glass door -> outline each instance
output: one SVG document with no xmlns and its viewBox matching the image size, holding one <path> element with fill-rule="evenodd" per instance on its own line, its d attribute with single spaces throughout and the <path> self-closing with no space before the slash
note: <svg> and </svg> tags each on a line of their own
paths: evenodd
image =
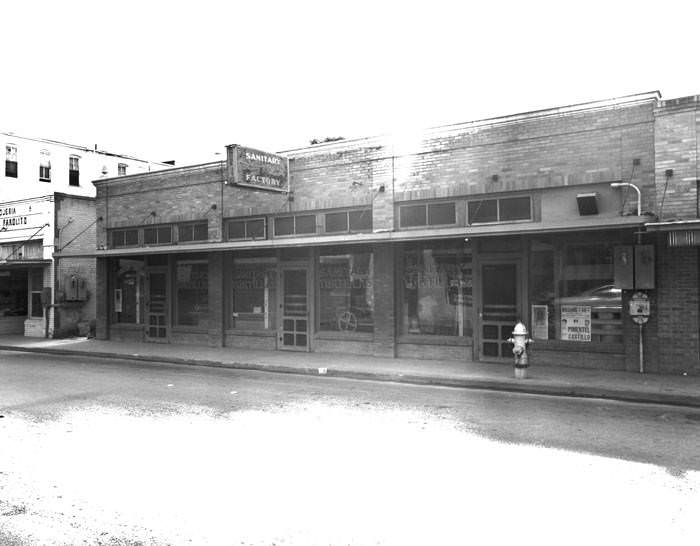
<svg viewBox="0 0 700 546">
<path fill-rule="evenodd" d="M 281 348 L 290 350 L 309 351 L 309 328 L 308 273 L 307 268 L 295 268 L 293 269 L 282 269 L 281 281 L 282 287 L 282 315 L 280 339 L 281 343 Z"/>
<path fill-rule="evenodd" d="M 505 358 L 512 358 L 512 346 L 504 340 L 510 338 L 514 327 L 519 318 L 519 269 L 517 263 L 487 263 L 481 265 L 481 292 L 480 337 L 479 356 L 481 360 L 499 360 Z"/>
<path fill-rule="evenodd" d="M 168 310 L 167 269 L 161 269 L 155 270 L 151 269 L 147 274 L 146 291 L 146 340 L 156 342 L 168 342 Z"/>
</svg>

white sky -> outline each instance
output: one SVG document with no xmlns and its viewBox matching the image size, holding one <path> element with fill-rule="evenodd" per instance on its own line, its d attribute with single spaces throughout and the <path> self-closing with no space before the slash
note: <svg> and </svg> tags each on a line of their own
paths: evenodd
<svg viewBox="0 0 700 546">
<path fill-rule="evenodd" d="M 179 165 L 210 161 L 231 142 L 274 151 L 307 145 L 310 139 L 331 136 L 359 137 L 391 132 L 404 127 L 427 127 L 656 90 L 666 99 L 700 93 L 696 2 L 671 0 L 656 3 L 602 1 L 442 2 L 383 2 L 379 0 L 246 2 L 121 0 L 117 1 L 20 1 L 0 3 L 0 131 L 50 138 L 155 160 L 175 159 Z"/>
</svg>

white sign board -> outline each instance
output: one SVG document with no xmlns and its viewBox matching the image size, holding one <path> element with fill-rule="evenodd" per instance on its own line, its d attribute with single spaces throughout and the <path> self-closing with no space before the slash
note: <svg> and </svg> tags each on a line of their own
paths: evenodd
<svg viewBox="0 0 700 546">
<path fill-rule="evenodd" d="M 591 306 L 573 306 L 561 305 L 561 340 L 591 342 Z"/>
<path fill-rule="evenodd" d="M 547 340 L 548 338 L 548 328 L 549 318 L 547 305 L 532 305 L 531 310 L 532 318 L 531 316 L 532 334 L 534 339 Z"/>
</svg>

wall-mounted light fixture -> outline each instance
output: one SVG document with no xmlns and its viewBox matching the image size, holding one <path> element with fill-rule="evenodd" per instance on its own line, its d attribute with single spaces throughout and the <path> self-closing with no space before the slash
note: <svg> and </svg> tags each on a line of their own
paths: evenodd
<svg viewBox="0 0 700 546">
<path fill-rule="evenodd" d="M 641 192 L 639 188 L 635 184 L 623 182 L 615 182 L 610 184 L 611 188 L 615 188 L 630 187 L 637 191 L 637 216 L 641 216 Z"/>
</svg>

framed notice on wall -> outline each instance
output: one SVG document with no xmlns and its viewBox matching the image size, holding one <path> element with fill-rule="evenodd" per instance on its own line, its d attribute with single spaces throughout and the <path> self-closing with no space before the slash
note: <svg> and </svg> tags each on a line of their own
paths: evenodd
<svg viewBox="0 0 700 546">
<path fill-rule="evenodd" d="M 591 342 L 591 306 L 573 306 L 561 305 L 561 340 Z"/>
<path fill-rule="evenodd" d="M 549 320 L 548 307 L 547 305 L 531 305 L 531 319 L 532 335 L 534 339 L 547 340 L 548 338 L 548 324 Z"/>
</svg>

